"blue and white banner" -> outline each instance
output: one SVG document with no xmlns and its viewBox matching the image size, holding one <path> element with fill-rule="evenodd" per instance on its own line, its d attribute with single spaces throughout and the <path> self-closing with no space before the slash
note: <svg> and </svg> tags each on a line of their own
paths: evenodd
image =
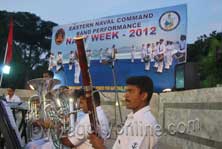
<svg viewBox="0 0 222 149">
<path fill-rule="evenodd" d="M 81 76 L 78 64 L 78 56 L 75 42 L 74 37 L 81 35 L 85 36 L 85 47 L 93 83 L 93 85 L 99 87 L 103 90 L 109 90 L 113 88 L 113 69 L 115 72 L 118 86 L 120 87 L 125 86 L 125 79 L 130 76 L 139 75 L 146 75 L 151 77 L 154 81 L 155 91 L 159 92 L 167 88 L 173 88 L 175 80 L 174 73 L 174 68 L 176 64 L 186 62 L 187 48 L 186 38 L 187 30 L 187 6 L 185 4 L 175 6 L 157 9 L 148 10 L 137 12 L 106 17 L 98 19 L 58 26 L 54 27 L 52 36 L 51 53 L 49 61 L 49 69 L 52 69 L 57 72 L 56 74 L 63 80 L 66 85 L 73 86 L 77 86 L 81 85 Z M 62 78 L 61 77 L 60 70 L 63 70 Z"/>
</svg>

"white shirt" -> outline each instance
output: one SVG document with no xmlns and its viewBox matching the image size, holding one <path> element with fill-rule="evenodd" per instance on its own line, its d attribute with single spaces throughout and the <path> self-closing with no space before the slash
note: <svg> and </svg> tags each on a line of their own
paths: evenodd
<svg viewBox="0 0 222 149">
<path fill-rule="evenodd" d="M 146 49 L 145 57 L 146 56 L 151 56 L 152 50 L 150 47 Z"/>
<path fill-rule="evenodd" d="M 166 50 L 165 55 L 170 56 L 172 49 L 172 45 L 168 44 L 167 46 L 166 44 Z"/>
<path fill-rule="evenodd" d="M 10 98 L 8 94 L 6 97 L 7 102 L 21 102 L 20 98 L 16 95 L 15 94 Z"/>
<path fill-rule="evenodd" d="M 90 115 L 86 114 L 84 116 L 76 126 L 75 131 L 69 139 L 72 144 L 78 147 L 75 148 L 78 149 L 91 149 L 93 148 L 89 141 L 88 139 L 87 141 L 88 134 L 91 130 L 89 116 Z M 99 107 L 96 107 L 97 115 L 100 126 L 100 134 L 103 139 L 107 139 L 108 138 L 110 133 L 108 120 L 101 106 L 97 106 Z"/>
<path fill-rule="evenodd" d="M 144 47 L 142 47 L 141 52 L 142 59 L 145 55 L 146 53 L 146 48 Z"/>
<path fill-rule="evenodd" d="M 132 47 L 131 50 L 131 54 L 134 55 L 136 51 L 135 47 Z"/>
<path fill-rule="evenodd" d="M 152 114 L 149 106 L 147 106 L 134 113 L 130 113 L 123 127 L 119 133 L 118 131 L 118 136 L 115 143 L 114 144 L 113 149 L 156 149 L 157 147 L 158 138 L 154 131 L 155 127 L 157 124 L 156 120 Z"/>
<path fill-rule="evenodd" d="M 158 47 L 159 49 L 158 50 L 158 54 L 164 54 L 166 50 L 166 48 L 164 44 L 165 43 L 161 43 Z"/>
<path fill-rule="evenodd" d="M 184 53 L 186 52 L 187 47 L 186 40 L 183 40 L 179 42 L 180 47 L 179 52 Z"/>
</svg>

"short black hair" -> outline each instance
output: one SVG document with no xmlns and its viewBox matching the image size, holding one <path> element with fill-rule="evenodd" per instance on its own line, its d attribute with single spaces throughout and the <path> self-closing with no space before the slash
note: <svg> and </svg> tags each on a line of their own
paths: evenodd
<svg viewBox="0 0 222 149">
<path fill-rule="evenodd" d="M 8 88 L 12 89 L 14 92 L 16 90 L 14 86 L 9 86 Z"/>
<path fill-rule="evenodd" d="M 100 95 L 98 91 L 94 88 L 93 89 L 93 98 L 96 106 L 100 106 Z M 77 98 L 79 98 L 81 96 L 85 96 L 85 92 L 83 88 L 82 88 L 78 90 L 75 90 L 75 93 L 74 93 Z"/>
<path fill-rule="evenodd" d="M 66 86 L 63 85 L 58 88 L 60 89 L 70 89 L 68 88 L 70 87 Z"/>
<path fill-rule="evenodd" d="M 133 77 L 129 77 L 126 81 L 126 84 L 129 85 L 133 85 L 137 86 L 140 90 L 141 92 L 145 92 L 148 93 L 147 99 L 147 103 L 149 104 L 153 93 L 153 83 L 152 79 L 147 76 L 131 76 Z"/>
<path fill-rule="evenodd" d="M 48 70 L 43 73 L 47 73 L 52 79 L 54 76 L 54 75 L 53 71 L 49 70 Z"/>
</svg>

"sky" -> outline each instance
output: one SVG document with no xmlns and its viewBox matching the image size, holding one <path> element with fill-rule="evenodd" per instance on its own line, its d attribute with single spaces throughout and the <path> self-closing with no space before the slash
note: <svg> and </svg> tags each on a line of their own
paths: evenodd
<svg viewBox="0 0 222 149">
<path fill-rule="evenodd" d="M 133 12 L 164 7 L 177 5 L 180 4 L 187 4 L 188 10 L 188 26 L 187 39 L 188 43 L 193 43 L 200 35 L 207 34 L 211 33 L 213 30 L 217 30 L 218 32 L 222 32 L 222 0 L 108 0 L 64 0 L 60 1 L 56 0 L 0 0 L 0 10 L 6 10 L 10 12 L 18 12 L 18 11 L 34 13 L 42 19 L 46 21 L 52 21 L 60 25 L 73 23 L 82 21 L 95 19 L 103 17 L 121 14 Z"/>
</svg>

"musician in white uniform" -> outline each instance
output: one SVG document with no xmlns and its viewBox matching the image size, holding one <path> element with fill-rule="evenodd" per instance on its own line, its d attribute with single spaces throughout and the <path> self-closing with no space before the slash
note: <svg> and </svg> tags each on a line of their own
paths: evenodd
<svg viewBox="0 0 222 149">
<path fill-rule="evenodd" d="M 89 50 L 86 50 L 86 54 L 88 65 L 89 68 L 90 66 L 91 61 L 92 53 L 91 49 L 87 49 Z"/>
<path fill-rule="evenodd" d="M 152 53 L 151 54 L 151 62 L 154 62 L 154 58 L 156 49 L 155 47 L 155 43 L 152 43 L 151 46 Z"/>
<path fill-rule="evenodd" d="M 142 44 L 141 51 L 141 62 L 144 62 L 144 58 L 146 54 L 146 49 L 145 44 Z"/>
<path fill-rule="evenodd" d="M 118 52 L 116 47 L 114 43 L 112 46 L 112 57 L 115 61 L 116 60 L 116 56 L 117 52 Z"/>
<path fill-rule="evenodd" d="M 6 98 L 7 102 L 21 102 L 21 100 L 15 93 L 15 88 L 13 87 L 9 87 L 7 90 L 7 94 Z"/>
<path fill-rule="evenodd" d="M 83 90 L 82 89 L 79 95 L 80 97 L 80 106 L 86 114 L 84 116 L 75 127 L 75 131 L 69 135 L 68 140 L 66 139 L 68 138 L 63 138 L 62 140 L 63 144 L 71 147 L 75 147 L 75 149 L 91 149 L 92 147 L 92 146 L 87 138 L 88 138 L 88 132 L 89 134 L 91 130 L 89 116 L 87 113 L 88 111 L 87 105 L 87 101 L 85 97 L 85 94 Z M 100 133 L 99 131 L 100 136 L 104 139 L 107 139 L 109 136 L 110 135 L 109 124 L 108 120 L 101 106 L 100 105 L 100 97 L 98 92 L 96 91 L 94 91 L 93 96 L 94 96 L 94 100 L 96 107 L 97 116 L 100 128 Z"/>
<path fill-rule="evenodd" d="M 57 61 L 56 70 L 57 72 L 63 69 L 63 55 L 61 51 L 60 50 L 57 54 Z"/>
<path fill-rule="evenodd" d="M 171 41 L 167 41 L 165 54 L 163 55 L 165 56 L 164 59 L 165 69 L 169 69 L 171 64 L 170 63 L 172 60 L 171 61 L 172 57 L 172 53 L 171 55 L 172 50 L 172 46 Z"/>
<path fill-rule="evenodd" d="M 164 54 L 166 50 L 166 47 L 163 39 L 160 39 L 160 45 L 159 45 L 157 53 L 158 53 L 158 59 L 159 57 L 157 72 L 162 73 L 163 69 L 163 66 Z"/>
<path fill-rule="evenodd" d="M 158 135 L 155 129 L 158 125 L 155 118 L 151 113 L 149 104 L 152 96 L 153 90 L 153 85 L 152 81 L 149 77 L 143 76 L 138 76 L 134 77 L 127 78 L 126 85 L 127 83 L 125 96 L 126 106 L 127 108 L 132 110 L 132 113 L 129 114 L 127 119 L 123 127 L 119 133 L 117 138 L 114 144 L 113 149 L 154 149 L 158 148 Z M 89 137 L 90 141 L 96 149 L 104 149 L 107 147 L 105 147 L 102 139 L 93 134 Z"/>
<path fill-rule="evenodd" d="M 5 97 L 7 102 L 21 102 L 21 100 L 15 93 L 15 88 L 13 87 L 9 87 L 7 90 L 7 94 L 9 94 Z M 15 120 L 18 127 L 21 122 L 22 117 L 22 113 L 16 110 L 14 111 L 13 112 L 13 113 L 15 117 Z"/>
<path fill-rule="evenodd" d="M 179 59 L 178 58 L 179 62 L 181 62 L 185 61 L 185 54 L 187 49 L 186 36 L 185 35 L 181 35 L 179 43 L 179 51 L 178 49 Z"/>
<path fill-rule="evenodd" d="M 79 81 L 80 77 L 80 73 L 81 71 L 79 63 L 78 55 L 77 51 L 75 51 L 75 55 L 74 64 L 75 68 L 74 79 L 74 83 L 80 83 L 80 79 Z"/>
<path fill-rule="evenodd" d="M 101 47 L 99 50 L 99 60 L 100 58 L 99 62 L 102 63 L 103 57 L 103 49 Z"/>
<path fill-rule="evenodd" d="M 69 70 L 73 70 L 72 69 L 74 62 L 75 58 L 75 54 L 74 51 L 70 51 L 69 60 Z"/>
<path fill-rule="evenodd" d="M 50 149 L 53 148 L 53 144 L 51 140 L 51 139 L 47 138 L 49 137 L 45 137 L 40 139 L 30 141 L 25 147 L 25 149 L 48 149 L 48 148 Z M 34 126 L 35 125 L 41 127 L 43 127 L 47 125 L 48 127 L 51 123 L 50 119 L 46 118 L 48 119 L 43 120 L 39 119 L 32 122 Z M 47 88 L 48 91 L 50 87 L 50 78 L 51 79 L 53 79 L 54 75 L 55 74 L 51 71 L 50 70 L 43 72 L 43 76 L 42 77 L 46 79 L 49 79 L 49 80 L 46 80 L 48 85 L 47 84 L 48 88 L 47 86 L 48 90 Z M 56 89 L 60 87 L 56 85 L 53 89 Z M 48 147 L 44 148 L 44 144 L 45 145 L 49 146 L 50 144 L 50 148 L 49 147 Z"/>
<path fill-rule="evenodd" d="M 49 65 L 48 70 L 52 70 L 55 65 L 56 67 L 55 61 L 55 57 L 54 53 L 50 53 L 49 61 Z"/>
<path fill-rule="evenodd" d="M 133 45 L 132 44 L 131 51 L 131 62 L 134 63 L 135 56 L 136 52 L 135 46 Z"/>
<path fill-rule="evenodd" d="M 145 70 L 150 70 L 150 64 L 151 58 L 152 50 L 149 43 L 148 45 L 147 43 L 147 45 L 144 57 L 145 66 Z"/>
<path fill-rule="evenodd" d="M 158 55 L 159 43 L 160 42 L 156 42 L 156 45 L 154 47 L 153 55 L 155 62 L 153 67 L 156 68 L 158 67 L 158 63 L 156 59 L 154 58 Z"/>
</svg>

